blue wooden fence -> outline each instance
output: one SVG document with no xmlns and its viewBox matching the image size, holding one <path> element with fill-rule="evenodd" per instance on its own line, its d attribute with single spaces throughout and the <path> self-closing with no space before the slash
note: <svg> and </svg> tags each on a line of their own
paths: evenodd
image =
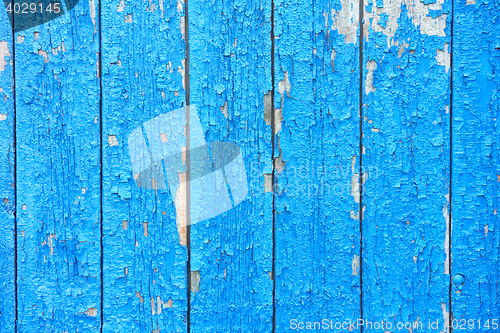
<svg viewBox="0 0 500 333">
<path fill-rule="evenodd" d="M 64 14 L 29 29 L 21 25 L 37 17 L 22 16 L 23 3 L 34 4 L 35 0 L 4 0 L 0 23 L 0 332 L 291 332 L 295 331 L 370 332 L 500 332 L 500 225 L 498 220 L 500 76 L 500 2 L 483 0 L 327 0 L 129 1 L 57 1 Z M 190 177 L 190 129 L 200 125 L 206 142 L 231 142 L 241 148 L 246 178 L 247 198 L 231 209 L 196 224 L 184 223 L 176 193 L 157 185 L 143 187 L 133 170 L 131 132 L 149 133 L 145 122 L 190 104 L 185 128 L 177 131 L 186 137 L 187 170 L 178 177 Z M 187 186 L 189 215 L 192 188 Z M 143 142 L 151 153 L 153 142 Z"/>
</svg>

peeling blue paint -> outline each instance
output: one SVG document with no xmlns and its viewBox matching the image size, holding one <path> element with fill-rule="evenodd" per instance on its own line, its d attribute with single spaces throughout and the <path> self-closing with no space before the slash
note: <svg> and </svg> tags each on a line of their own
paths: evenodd
<svg viewBox="0 0 500 333">
<path fill-rule="evenodd" d="M 418 323 L 439 322 L 439 332 L 449 320 L 499 321 L 500 237 L 498 233 L 499 134 L 500 40 L 499 3 L 476 0 L 455 0 L 453 40 L 451 28 L 452 0 L 366 0 L 364 6 L 362 59 L 360 67 L 360 4 L 354 0 L 274 0 L 274 22 L 270 0 L 189 2 L 190 62 L 186 61 L 184 2 L 118 0 L 102 4 L 100 21 L 97 0 L 81 1 L 67 14 L 47 23 L 12 35 L 7 14 L 0 21 L 0 176 L 0 332 L 100 332 L 161 332 L 205 332 L 272 332 L 274 319 L 277 332 L 290 331 L 292 319 L 304 322 L 357 320 Z M 153 190 L 136 186 L 127 139 L 133 130 L 159 115 L 185 106 L 188 86 L 207 141 L 228 142 L 240 146 L 248 179 L 248 197 L 233 209 L 191 226 L 191 313 L 187 319 L 187 228 L 178 228 L 172 192 L 164 187 Z M 271 69 L 271 28 L 274 23 L 274 87 Z M 15 297 L 15 253 L 17 257 L 17 324 Z M 14 62 L 15 68 L 17 113 L 14 118 Z M 102 35 L 102 74 L 99 69 L 100 31 Z M 102 97 L 102 120 L 98 108 Z"/>
<path fill-rule="evenodd" d="M 275 60 L 275 108 L 282 119 L 277 118 L 275 144 L 275 158 L 284 165 L 275 170 L 277 188 L 275 217 L 276 221 L 276 332 L 289 332 L 293 318 L 303 322 L 320 321 L 325 318 L 334 322 L 360 318 L 360 282 L 359 261 L 360 249 L 358 173 L 359 165 L 359 72 L 357 35 L 359 31 L 357 11 L 360 5 L 355 1 L 311 1 L 277 0 L 275 4 L 275 33 L 276 37 Z"/>
<path fill-rule="evenodd" d="M 273 282 L 269 274 L 272 270 L 272 193 L 265 191 L 265 173 L 270 173 L 271 159 L 271 128 L 265 119 L 265 96 L 271 89 L 271 56 L 270 25 L 271 3 L 267 0 L 250 1 L 237 0 L 228 2 L 214 1 L 193 1 L 189 3 L 190 75 L 191 104 L 196 104 L 207 141 L 232 142 L 241 147 L 247 173 L 249 194 L 245 200 L 231 210 L 209 220 L 191 226 L 191 271 L 199 274 L 199 290 L 192 288 L 191 299 L 191 332 L 270 332 L 272 328 L 272 290 Z"/>
<path fill-rule="evenodd" d="M 184 74 L 185 42 L 183 37 L 184 7 L 180 2 L 160 1 L 129 1 L 125 0 L 102 3 L 102 44 L 103 128 L 102 132 L 103 152 L 103 254 L 104 258 L 103 277 L 104 317 L 103 332 L 186 332 L 186 248 L 180 244 L 171 193 L 165 189 L 154 191 L 137 187 L 132 172 L 127 138 L 134 129 L 156 116 L 181 107 L 185 104 Z"/>
<path fill-rule="evenodd" d="M 16 120 L 17 180 L 16 184 L 17 200 L 17 241 L 18 271 L 17 286 L 18 332 L 97 332 L 100 328 L 100 273 L 100 179 L 99 124 L 94 121 L 99 115 L 99 86 L 97 76 L 97 56 L 99 42 L 96 33 L 95 19 L 90 14 L 95 11 L 94 2 L 84 2 L 70 13 L 39 27 L 29 29 L 15 34 Z"/>
<path fill-rule="evenodd" d="M 15 241 L 14 237 L 15 225 L 14 215 L 15 211 L 15 185 L 14 174 L 15 170 L 14 151 L 14 99 L 13 92 L 14 88 L 13 75 L 13 41 L 11 29 L 7 20 L 0 20 L 0 130 L 1 134 L 0 139 L 0 251 L 0 291 L 2 296 L 0 300 L 0 333 L 9 333 L 14 331 L 15 311 Z"/>
<path fill-rule="evenodd" d="M 363 312 L 366 320 L 390 322 L 395 328 L 398 322 L 422 323 L 439 320 L 440 330 L 448 323 L 447 317 L 449 310 L 449 272 L 447 266 L 449 243 L 447 231 L 449 204 L 446 198 L 449 192 L 450 150 L 450 115 L 448 111 L 450 103 L 450 73 L 436 59 L 437 49 L 443 49 L 443 43 L 450 43 L 450 14 L 446 23 L 446 36 L 426 35 L 422 31 L 440 32 L 425 27 L 430 22 L 422 21 L 420 26 L 415 24 L 411 16 L 423 15 L 417 11 L 410 14 L 410 6 L 402 6 L 397 29 L 389 44 L 385 32 L 376 32 L 373 25 L 368 25 L 365 35 L 363 58 L 366 66 L 363 74 L 365 90 L 363 97 L 363 144 L 365 152 L 362 164 L 366 173 L 363 196 Z M 443 13 L 450 13 L 451 1 L 444 1 Z"/>
<path fill-rule="evenodd" d="M 500 244 L 498 209 L 499 182 L 500 178 L 499 161 L 500 136 L 499 131 L 500 104 L 499 100 L 500 82 L 500 40 L 498 33 L 500 26 L 500 3 L 483 1 L 456 1 L 454 21 L 454 62 L 453 73 L 454 87 L 453 94 L 452 215 L 453 219 L 452 238 L 452 274 L 463 277 L 452 289 L 452 303 L 453 317 L 459 321 L 473 319 L 484 324 L 489 320 L 490 327 L 494 319 L 498 319 L 500 312 L 499 292 L 500 266 L 499 262 Z"/>
</svg>

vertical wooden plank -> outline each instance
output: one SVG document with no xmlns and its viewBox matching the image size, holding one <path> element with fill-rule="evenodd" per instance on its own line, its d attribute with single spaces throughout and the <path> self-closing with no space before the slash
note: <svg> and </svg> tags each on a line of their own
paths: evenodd
<svg viewBox="0 0 500 333">
<path fill-rule="evenodd" d="M 15 172 L 14 145 L 14 93 L 13 70 L 13 57 L 14 53 L 13 46 L 12 30 L 6 15 L 2 14 L 0 22 L 0 130 L 1 134 L 0 141 L 0 212 L 0 292 L 3 296 L 0 300 L 0 332 L 14 332 L 15 322 L 15 240 L 14 236 L 15 226 L 15 184 L 14 176 Z"/>
<path fill-rule="evenodd" d="M 243 188 L 248 185 L 248 193 L 243 201 L 224 213 L 191 226 L 191 332 L 241 331 L 246 332 L 270 332 L 272 328 L 272 249 L 272 203 L 271 180 L 272 165 L 271 128 L 271 26 L 270 21 L 271 5 L 269 0 L 233 1 L 189 1 L 190 83 L 190 103 L 197 108 L 206 142 L 232 142 L 241 148 L 247 180 L 241 179 L 237 184 Z M 228 183 L 233 202 L 237 201 L 234 184 Z M 215 193 L 205 193 L 211 197 Z M 197 188 L 191 188 L 192 194 Z"/>
<path fill-rule="evenodd" d="M 160 115 L 185 105 L 184 70 L 185 53 L 184 26 L 184 4 L 179 1 L 122 1 L 103 2 L 102 12 L 103 130 L 103 185 L 104 327 L 103 332 L 186 332 L 186 248 L 181 245 L 176 226 L 176 215 L 171 195 L 167 189 L 156 190 L 139 187 L 135 181 L 132 168 L 129 142 L 133 130 L 144 128 L 144 123 Z"/>
<path fill-rule="evenodd" d="M 401 330 L 404 326 L 420 331 L 439 331 L 428 324 L 437 322 L 442 333 L 449 316 L 449 229 L 448 221 L 449 163 L 450 35 L 451 1 L 442 0 L 425 2 L 408 1 L 366 1 L 364 6 L 363 91 L 363 176 L 364 182 L 363 205 L 363 310 L 366 332 L 379 331 L 382 320 L 387 323 L 384 327 L 389 331 Z"/>
<path fill-rule="evenodd" d="M 497 331 L 500 324 L 499 287 L 500 268 L 499 264 L 500 244 L 498 212 L 499 150 L 500 146 L 498 128 L 499 124 L 500 52 L 500 40 L 498 33 L 500 27 L 499 2 L 473 1 L 454 1 L 453 64 L 452 157 L 452 218 L 453 222 L 452 235 L 452 291 L 454 328 L 478 331 Z M 469 326 L 469 320 L 474 321 L 474 326 Z"/>
<path fill-rule="evenodd" d="M 276 205 L 276 332 L 294 329 L 317 329 L 317 322 L 324 329 L 339 330 L 339 324 L 353 331 L 359 332 L 351 326 L 360 316 L 360 281 L 359 188 L 358 184 L 359 162 L 359 46 L 358 42 L 359 24 L 359 1 L 316 1 L 276 0 L 275 5 L 275 133 L 276 147 L 275 151 Z"/>
<path fill-rule="evenodd" d="M 100 206 L 99 99 L 99 88 L 96 53 L 99 45 L 98 20 L 95 14 L 98 3 L 94 1 L 83 1 L 70 12 L 48 23 L 15 34 L 16 50 L 15 58 L 16 66 L 17 196 L 18 292 L 19 332 L 98 332 L 101 324 L 100 317 Z"/>
</svg>

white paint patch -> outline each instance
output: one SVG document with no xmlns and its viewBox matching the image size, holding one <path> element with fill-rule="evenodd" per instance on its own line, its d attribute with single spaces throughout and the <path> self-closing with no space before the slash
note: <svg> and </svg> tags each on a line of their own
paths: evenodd
<svg viewBox="0 0 500 333">
<path fill-rule="evenodd" d="M 433 4 L 425 4 L 420 0 L 384 0 L 384 8 L 379 8 L 374 4 L 371 12 L 365 10 L 364 17 L 364 34 L 367 41 L 369 37 L 369 33 L 371 29 L 376 32 L 380 32 L 387 36 L 388 46 L 395 45 L 394 37 L 399 26 L 398 22 L 402 12 L 401 7 L 405 5 L 410 19 L 415 27 L 419 27 L 422 34 L 433 36 L 445 37 L 445 32 L 447 15 L 443 14 L 434 18 L 428 16 L 430 10 L 441 10 L 444 0 L 438 0 Z M 345 36 L 345 43 L 357 44 L 357 32 L 359 21 L 358 0 L 341 0 L 342 9 L 338 12 L 332 10 L 331 14 L 333 21 L 332 30 L 336 30 Z M 325 18 L 325 24 L 328 24 Z"/>
<path fill-rule="evenodd" d="M 485 237 L 487 237 L 489 229 L 489 225 L 485 225 L 484 229 L 485 233 Z"/>
<path fill-rule="evenodd" d="M 445 324 L 448 324 L 449 320 L 449 313 L 446 309 L 446 305 L 445 303 L 441 303 L 441 307 L 443 312 L 443 320 Z M 442 333 L 447 332 L 449 332 L 450 328 L 445 326 L 443 330 L 439 331 Z"/>
<path fill-rule="evenodd" d="M 133 23 L 133 15 L 132 13 L 128 15 L 125 15 L 124 18 L 124 22 L 127 23 Z"/>
<path fill-rule="evenodd" d="M 355 170 L 356 162 L 356 156 L 353 156 L 351 160 L 351 166 L 352 174 L 353 174 L 351 178 L 351 194 L 354 198 L 355 202 L 358 203 L 360 202 L 360 190 L 359 177 L 359 173 L 356 173 L 356 168 Z"/>
<path fill-rule="evenodd" d="M 336 51 L 334 48 L 331 53 L 331 62 L 332 70 L 335 71 L 335 66 L 334 61 L 336 57 Z"/>
<path fill-rule="evenodd" d="M 185 17 L 183 17 L 185 16 L 181 17 L 180 24 L 180 30 L 182 35 L 182 39 L 185 39 Z"/>
<path fill-rule="evenodd" d="M 179 0 L 177 0 L 177 11 L 180 12 L 183 10 L 183 3 Z"/>
<path fill-rule="evenodd" d="M 183 87 L 185 90 L 186 85 L 185 84 L 185 57 L 182 61 L 182 68 L 180 65 L 178 68 L 178 72 L 181 74 L 182 78 Z"/>
<path fill-rule="evenodd" d="M 178 231 L 179 241 L 182 246 L 186 246 L 187 244 L 187 198 L 186 173 L 178 173 L 179 181 L 179 186 L 176 191 L 175 201 L 176 217 L 176 224 Z"/>
<path fill-rule="evenodd" d="M 117 12 L 123 12 L 125 7 L 124 1 L 122 0 L 120 0 L 120 2 L 118 6 L 117 7 Z"/>
<path fill-rule="evenodd" d="M 399 59 L 402 55 L 405 49 L 409 47 L 409 44 L 405 42 L 404 42 L 399 46 L 398 53 L 398 57 Z"/>
<path fill-rule="evenodd" d="M 109 146 L 118 146 L 118 142 L 116 136 L 117 135 L 108 135 L 108 142 Z"/>
<path fill-rule="evenodd" d="M 437 53 L 436 57 L 435 57 L 439 65 L 444 66 L 446 71 L 446 73 L 448 73 L 450 66 L 450 54 L 448 50 L 449 43 L 444 43 L 444 45 L 443 50 L 439 49 L 437 49 Z"/>
<path fill-rule="evenodd" d="M 467 0 L 466 3 L 466 5 L 475 5 L 476 4 L 476 0 Z"/>
<path fill-rule="evenodd" d="M 359 272 L 360 259 L 358 255 L 355 254 L 353 259 L 352 262 L 352 275 L 357 276 Z"/>
<path fill-rule="evenodd" d="M 287 97 L 290 97 L 291 83 L 290 85 L 288 72 L 284 72 L 284 78 L 279 82 L 278 86 L 278 90 L 281 96 L 281 105 L 279 109 L 275 109 L 275 121 L 274 126 L 275 124 L 274 132 L 276 133 L 280 133 L 283 119 L 284 97 L 284 94 L 286 91 Z"/>
<path fill-rule="evenodd" d="M 444 244 L 444 248 L 446 256 L 445 262 L 444 264 L 445 268 L 444 270 L 444 274 L 450 274 L 450 265 L 449 261 L 450 255 L 450 242 L 449 233 L 451 225 L 450 224 L 449 216 L 448 212 L 449 196 L 447 193 L 445 196 L 447 200 L 445 207 L 443 207 L 443 216 L 445 219 L 446 227 L 446 231 Z"/>
<path fill-rule="evenodd" d="M 96 317 L 97 313 L 97 308 L 90 308 L 85 311 L 85 315 L 88 316 Z"/>
<path fill-rule="evenodd" d="M 332 26 L 332 30 L 337 30 L 341 34 L 345 36 L 345 42 L 350 43 L 357 44 L 357 35 L 359 20 L 359 4 L 358 0 L 341 0 L 341 4 L 342 8 L 339 12 L 331 10 L 331 15 L 333 23 Z M 325 24 L 328 24 L 326 17 L 325 19 Z"/>
<path fill-rule="evenodd" d="M 266 125 L 271 125 L 271 120 L 272 116 L 271 109 L 272 111 L 271 99 L 272 95 L 271 97 L 272 92 L 270 89 L 267 94 L 265 94 L 263 99 L 264 109 L 264 118 Z"/>
<path fill-rule="evenodd" d="M 220 110 L 224 115 L 227 120 L 228 116 L 228 105 L 227 100 L 224 105 L 225 106 L 221 106 L 220 109 Z"/>
<path fill-rule="evenodd" d="M 17 43 L 19 44 L 23 42 L 25 37 L 26 36 L 18 35 L 17 38 Z"/>
<path fill-rule="evenodd" d="M 289 81 L 289 77 L 288 72 L 284 72 L 284 79 L 279 82 L 278 90 L 281 95 L 283 95 L 285 91 L 287 92 L 287 96 L 290 97 L 290 95 L 291 85 Z"/>
<path fill-rule="evenodd" d="M 89 0 L 89 8 L 91 20 L 93 24 L 94 28 L 94 34 L 96 31 L 96 23 L 95 19 L 96 13 L 95 8 L 95 4 L 94 0 Z"/>
<path fill-rule="evenodd" d="M 10 57 L 11 55 L 9 50 L 8 43 L 7 41 L 0 41 L 0 72 L 4 71 L 7 64 L 7 62 L 5 59 L 5 57 Z"/>
<path fill-rule="evenodd" d="M 159 7 L 161 12 L 161 16 L 162 18 L 164 17 L 164 13 L 163 0 L 159 0 Z"/>
<path fill-rule="evenodd" d="M 7 114 L 1 114 L 0 112 L 0 121 L 2 121 L 6 120 L 7 116 Z"/>
<path fill-rule="evenodd" d="M 191 291 L 195 293 L 199 292 L 200 288 L 200 283 L 201 277 L 199 271 L 192 271 L 191 274 Z"/>
<path fill-rule="evenodd" d="M 264 174 L 264 192 L 267 193 L 272 192 L 272 174 Z"/>
<path fill-rule="evenodd" d="M 48 52 L 45 51 L 41 49 L 38 50 L 38 55 L 42 56 L 44 59 L 44 63 L 48 63 L 49 61 L 49 57 Z"/>
<path fill-rule="evenodd" d="M 368 71 L 365 83 L 365 92 L 367 96 L 370 92 L 375 93 L 376 89 L 373 85 L 373 75 L 374 71 L 377 67 L 377 64 L 375 60 L 370 60 L 372 61 L 368 61 L 366 66 L 367 66 Z"/>
</svg>

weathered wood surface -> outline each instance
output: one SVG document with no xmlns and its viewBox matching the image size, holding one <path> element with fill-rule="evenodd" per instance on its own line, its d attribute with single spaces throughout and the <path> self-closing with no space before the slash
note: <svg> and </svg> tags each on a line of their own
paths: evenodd
<svg viewBox="0 0 500 333">
<path fill-rule="evenodd" d="M 65 331 L 94 332 L 101 327 L 100 312 L 101 307 L 100 294 L 101 281 L 100 256 L 100 207 L 99 82 L 97 75 L 98 18 L 95 14 L 97 2 L 84 2 L 70 13 L 46 24 L 15 34 L 16 151 L 17 265 L 17 307 L 18 315 L 17 332 Z"/>
<path fill-rule="evenodd" d="M 271 332 L 273 323 L 272 236 L 272 199 L 271 94 L 272 88 L 271 65 L 271 9 L 269 0 L 236 1 L 194 1 L 189 3 L 189 46 L 190 104 L 196 107 L 207 142 L 232 142 L 240 147 L 245 163 L 249 192 L 245 200 L 230 210 L 218 216 L 191 226 L 191 315 L 190 328 L 192 332 Z"/>
<path fill-rule="evenodd" d="M 452 310 L 456 331 L 465 328 L 471 331 L 498 331 L 500 325 L 499 284 L 500 273 L 499 258 L 500 244 L 498 211 L 499 207 L 498 194 L 500 177 L 499 164 L 500 137 L 499 133 L 500 99 L 500 37 L 498 33 L 500 27 L 499 2 L 469 1 L 455 1 L 454 31 L 453 75 L 452 170 L 452 263 L 451 267 L 452 279 Z M 474 320 L 474 325 L 470 330 L 470 320 Z"/>
<path fill-rule="evenodd" d="M 396 330 L 398 323 L 411 323 L 415 329 L 428 328 L 428 321 L 439 321 L 440 330 L 449 322 L 449 232 L 448 205 L 450 170 L 450 65 L 451 1 L 440 1 L 430 4 L 418 1 L 405 1 L 406 7 L 400 1 L 377 3 L 365 2 L 363 43 L 363 170 L 364 190 L 362 198 L 363 206 L 363 313 L 365 321 L 390 323 Z M 374 332 L 375 328 L 365 327 L 367 332 Z"/>
<path fill-rule="evenodd" d="M 70 12 L 42 25 L 13 34 L 6 14 L 0 20 L 0 196 L 2 207 L 0 211 L 0 332 L 287 332 L 327 318 L 329 323 L 365 321 L 364 327 L 356 325 L 351 332 L 380 332 L 366 322 L 393 324 L 387 332 L 412 331 L 396 327 L 409 322 L 414 332 L 446 332 L 446 324 L 463 325 L 471 332 L 496 331 L 493 320 L 500 321 L 498 299 L 500 237 L 497 224 L 499 139 L 497 131 L 500 52 L 498 3 L 478 0 L 392 1 L 314 0 L 196 1 L 115 1 L 99 4 L 96 0 L 79 2 Z M 133 170 L 134 129 L 144 135 L 143 145 L 154 160 L 156 140 L 148 120 L 191 104 L 207 142 L 230 142 L 242 148 L 249 192 L 245 200 L 225 213 L 187 227 L 180 226 L 177 194 L 153 184 L 141 187 Z M 178 132 L 189 133 L 188 123 Z"/>
<path fill-rule="evenodd" d="M 15 177 L 15 169 L 14 118 L 14 78 L 13 74 L 14 64 L 14 55 L 12 31 L 8 20 L 2 19 L 0 23 L 0 134 L 0 185 L 0 265 L 0 292 L 4 295 L 0 299 L 0 333 L 14 332 L 16 306 L 15 289 Z"/>
<path fill-rule="evenodd" d="M 102 124 L 103 258 L 103 280 L 104 332 L 186 332 L 187 325 L 186 247 L 181 245 L 176 226 L 176 216 L 171 194 L 167 190 L 140 188 L 135 184 L 129 151 L 129 136 L 134 129 L 144 127 L 144 123 L 161 114 L 177 109 L 185 104 L 184 71 L 185 52 L 184 29 L 184 6 L 179 2 L 164 2 L 121 1 L 103 3 L 102 8 Z"/>
<path fill-rule="evenodd" d="M 286 1 L 275 1 L 275 82 L 274 109 L 276 203 L 275 215 L 276 225 L 276 332 L 283 332 L 298 326 L 297 322 L 318 321 L 326 318 L 335 321 L 360 318 L 360 276 L 359 189 L 357 176 L 359 171 L 359 82 L 357 1 Z"/>
</svg>

